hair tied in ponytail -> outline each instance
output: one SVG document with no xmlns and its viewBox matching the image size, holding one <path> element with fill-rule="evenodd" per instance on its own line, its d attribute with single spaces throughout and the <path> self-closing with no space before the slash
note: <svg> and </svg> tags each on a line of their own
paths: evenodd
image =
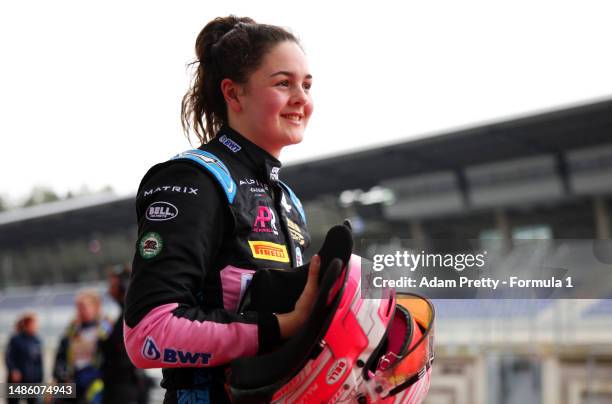
<svg viewBox="0 0 612 404">
<path fill-rule="evenodd" d="M 258 68 L 267 52 L 277 44 L 286 41 L 292 41 L 299 45 L 297 38 L 285 29 L 274 25 L 259 24 L 249 17 L 230 16 L 213 19 L 201 30 L 196 40 L 196 60 L 199 64 L 194 74 L 191 85 L 181 102 L 181 122 L 187 138 L 192 131 L 202 145 L 213 139 L 220 128 L 228 123 L 227 108 L 219 83 L 226 78 L 238 83 L 247 83 L 250 74 Z"/>
</svg>

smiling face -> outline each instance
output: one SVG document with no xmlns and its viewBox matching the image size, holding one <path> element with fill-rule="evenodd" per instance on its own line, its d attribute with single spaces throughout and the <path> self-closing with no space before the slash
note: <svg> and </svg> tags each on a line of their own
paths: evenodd
<svg viewBox="0 0 612 404">
<path fill-rule="evenodd" d="M 267 53 L 258 69 L 252 73 L 245 85 L 237 86 L 236 102 L 228 102 L 229 122 L 230 126 L 275 157 L 279 157 L 281 149 L 285 146 L 298 143 L 303 139 L 305 129 L 313 110 L 313 104 L 310 90 L 312 79 L 305 54 L 297 44 L 291 41 L 286 41 L 278 44 Z"/>
</svg>

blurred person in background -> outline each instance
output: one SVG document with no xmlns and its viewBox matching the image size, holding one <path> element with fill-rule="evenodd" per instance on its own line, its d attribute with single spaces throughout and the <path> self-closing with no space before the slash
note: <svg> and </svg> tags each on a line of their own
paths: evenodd
<svg viewBox="0 0 612 404">
<path fill-rule="evenodd" d="M 101 314 L 101 297 L 95 289 L 84 289 L 78 293 L 75 300 L 77 312 L 76 317 L 68 326 L 60 341 L 53 370 L 53 377 L 60 383 L 75 383 L 76 387 L 77 403 L 101 403 L 103 386 L 101 368 L 101 353 L 99 347 L 99 341 L 108 338 L 112 328 L 112 323 Z M 75 402 L 71 398 L 69 402 Z"/>
<path fill-rule="evenodd" d="M 112 331 L 106 339 L 100 341 L 100 348 L 102 355 L 101 371 L 104 385 L 103 396 L 103 403 L 130 403 L 147 404 L 149 391 L 151 380 L 146 374 L 144 370 L 138 369 L 132 364 L 127 354 L 123 337 L 123 318 L 125 294 L 129 283 L 130 267 L 126 265 L 117 265 L 109 269 L 108 284 L 108 293 L 122 309 L 113 326 Z"/>
<path fill-rule="evenodd" d="M 33 312 L 24 312 L 18 319 L 16 325 L 16 333 L 11 338 L 7 346 L 5 354 L 5 359 L 7 370 L 7 383 L 41 383 L 43 379 L 42 356 L 42 345 L 38 335 L 38 316 Z M 7 399 L 8 404 L 18 403 L 23 399 Z M 28 398 L 27 403 L 36 403 L 38 398 Z"/>
</svg>

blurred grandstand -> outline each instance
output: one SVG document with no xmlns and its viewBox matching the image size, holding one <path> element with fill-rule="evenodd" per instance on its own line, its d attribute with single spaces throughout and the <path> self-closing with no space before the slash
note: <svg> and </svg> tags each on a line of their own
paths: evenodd
<svg viewBox="0 0 612 404">
<path fill-rule="evenodd" d="M 610 211 L 612 188 L 612 100 L 487 125 L 285 167 L 281 175 L 303 199 L 315 247 L 319 245 L 329 226 L 347 217 L 352 218 L 356 237 L 376 239 L 477 239 L 485 246 L 495 243 L 512 256 L 514 239 L 610 239 Z M 545 404 L 612 403 L 612 300 L 471 300 L 436 300 L 437 322 L 437 356 L 428 404 Z M 40 312 L 48 365 L 59 335 L 72 313 L 75 290 L 82 285 L 102 287 L 105 265 L 131 261 L 136 237 L 134 199 L 104 194 L 0 213 L 0 347 L 4 348 L 16 315 L 27 307 Z M 590 271 L 592 252 L 566 254 L 562 244 L 549 253 L 571 266 Z M 118 313 L 110 300 L 104 302 L 108 314 Z M 612 285 L 601 285 L 612 293 Z M 579 245 L 571 251 L 583 251 Z M 606 263 L 612 272 L 612 261 Z"/>
</svg>

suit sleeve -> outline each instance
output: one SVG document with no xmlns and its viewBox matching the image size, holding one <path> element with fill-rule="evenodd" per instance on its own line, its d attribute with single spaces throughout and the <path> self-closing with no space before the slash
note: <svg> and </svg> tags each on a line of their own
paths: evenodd
<svg viewBox="0 0 612 404">
<path fill-rule="evenodd" d="M 221 287 L 205 288 L 218 270 L 215 260 L 225 237 L 232 236 L 233 220 L 225 195 L 214 179 L 193 163 L 185 161 L 173 161 L 153 167 L 144 177 L 137 195 L 138 238 L 133 265 L 132 279 L 126 296 L 124 338 L 129 358 L 139 368 L 214 366 L 224 364 L 236 358 L 256 354 L 278 343 L 280 336 L 278 321 L 272 313 L 234 313 L 226 310 L 215 300 L 222 301 Z"/>
</svg>

